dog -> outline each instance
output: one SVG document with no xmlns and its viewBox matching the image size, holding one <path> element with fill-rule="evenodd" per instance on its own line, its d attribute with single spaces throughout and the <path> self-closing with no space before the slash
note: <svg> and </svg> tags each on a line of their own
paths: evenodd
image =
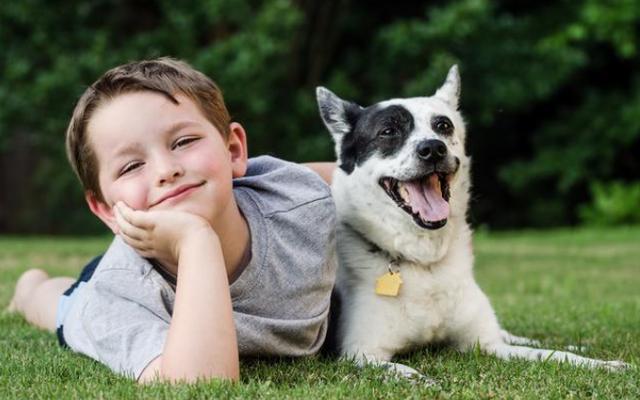
<svg viewBox="0 0 640 400">
<path fill-rule="evenodd" d="M 465 123 L 459 111 L 460 79 L 458 68 L 454 64 L 440 88 L 432 96 L 387 100 L 365 108 L 340 98 L 325 87 L 317 87 L 316 92 L 321 118 L 334 139 L 338 166 L 333 175 L 332 188 L 338 215 L 337 241 L 338 269 L 336 292 L 340 300 L 341 312 L 338 318 L 337 341 L 339 354 L 361 365 L 376 365 L 408 378 L 425 377 L 409 366 L 391 362 L 393 356 L 433 343 L 447 343 L 464 352 L 478 346 L 484 352 L 503 359 L 556 360 L 587 367 L 599 367 L 614 370 L 626 367 L 625 362 L 590 359 L 568 352 L 535 348 L 537 341 L 513 335 L 501 328 L 489 300 L 476 283 L 473 275 L 472 232 L 466 220 L 470 186 L 470 158 L 465 151 Z"/>
</svg>

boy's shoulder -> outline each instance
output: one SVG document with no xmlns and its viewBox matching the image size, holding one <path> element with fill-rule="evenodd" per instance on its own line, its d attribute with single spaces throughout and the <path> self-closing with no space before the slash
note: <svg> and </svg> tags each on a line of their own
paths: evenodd
<svg viewBox="0 0 640 400">
<path fill-rule="evenodd" d="M 115 235 L 110 245 L 105 253 L 104 253 L 96 271 L 98 275 L 106 274 L 113 271 L 125 270 L 143 276 L 147 275 L 152 268 L 152 266 L 149 261 L 136 252 L 132 247 L 125 243 L 123 239 L 119 235 Z"/>
<path fill-rule="evenodd" d="M 264 217 L 276 213 L 286 212 L 305 205 L 317 202 L 326 202 L 328 206 L 333 207 L 330 187 L 322 178 L 308 167 L 269 156 L 260 156 L 249 160 L 246 174 L 242 177 L 234 179 L 233 183 L 236 196 L 241 195 L 249 196 L 257 205 Z"/>
<path fill-rule="evenodd" d="M 86 292 L 97 291 L 139 300 L 143 303 L 148 295 L 147 291 L 169 293 L 172 289 L 171 284 L 164 275 L 154 267 L 150 260 L 140 255 L 118 235 L 115 235 L 111 243 L 99 261 L 86 285 Z M 92 299 L 86 299 L 89 303 Z M 99 295 L 95 299 L 100 299 Z"/>
</svg>

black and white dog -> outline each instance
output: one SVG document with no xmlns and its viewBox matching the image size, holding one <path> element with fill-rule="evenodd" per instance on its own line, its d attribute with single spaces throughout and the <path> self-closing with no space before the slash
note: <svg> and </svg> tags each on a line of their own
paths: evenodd
<svg viewBox="0 0 640 400">
<path fill-rule="evenodd" d="M 512 335 L 501 329 L 489 300 L 474 281 L 471 230 L 466 221 L 470 182 L 470 159 L 465 153 L 465 125 L 458 108 L 460 81 L 457 66 L 452 66 L 444 83 L 433 96 L 384 101 L 365 108 L 343 100 L 325 88 L 317 88 L 317 98 L 322 119 L 333 136 L 339 166 L 333 176 L 333 189 L 339 217 L 337 248 L 339 264 L 336 288 L 342 303 L 337 336 L 340 354 L 361 364 L 370 363 L 386 367 L 402 376 L 420 376 L 416 370 L 390 361 L 394 355 L 434 342 L 447 342 L 464 351 L 477 345 L 485 352 L 504 359 L 521 358 L 537 361 L 551 359 L 588 367 L 623 368 L 626 364 L 620 361 L 604 361 L 586 358 L 573 353 L 525 347 L 538 344 L 532 340 Z"/>
</svg>

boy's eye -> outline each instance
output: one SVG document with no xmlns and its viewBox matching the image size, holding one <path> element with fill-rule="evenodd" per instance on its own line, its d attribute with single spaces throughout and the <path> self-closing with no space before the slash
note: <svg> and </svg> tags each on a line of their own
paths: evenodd
<svg viewBox="0 0 640 400">
<path fill-rule="evenodd" d="M 120 171 L 118 175 L 118 176 L 122 176 L 142 166 L 142 162 L 137 161 L 133 161 L 125 165 Z"/>
<path fill-rule="evenodd" d="M 189 137 L 182 137 L 176 140 L 173 144 L 171 148 L 173 150 L 177 148 L 182 147 L 191 143 L 199 139 L 198 137 L 191 136 Z"/>
</svg>

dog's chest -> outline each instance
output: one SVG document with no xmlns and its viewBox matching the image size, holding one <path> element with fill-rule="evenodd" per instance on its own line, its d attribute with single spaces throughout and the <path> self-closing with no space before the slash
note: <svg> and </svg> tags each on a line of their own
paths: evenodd
<svg viewBox="0 0 640 400">
<path fill-rule="evenodd" d="M 451 323 L 455 320 L 456 308 L 462 294 L 462 281 L 455 279 L 452 275 L 433 270 L 439 267 L 435 266 L 430 270 L 426 267 L 408 263 L 391 265 L 391 270 L 401 279 L 402 283 L 396 296 L 384 296 L 376 293 L 375 289 L 377 281 L 387 273 L 389 268 L 389 261 L 378 259 L 371 264 L 366 278 L 361 275 L 351 282 L 356 283 L 357 287 L 352 287 L 352 295 L 358 293 L 363 303 L 371 305 L 367 312 L 374 313 L 378 316 L 384 315 L 384 321 L 380 321 L 380 325 L 394 327 L 397 343 L 404 343 L 403 347 L 410 348 L 432 342 L 444 341 L 451 331 Z"/>
<path fill-rule="evenodd" d="M 416 328 L 415 332 L 424 337 L 417 339 L 421 341 L 443 340 L 448 330 L 448 324 L 455 313 L 455 307 L 461 294 L 461 288 L 459 283 L 447 276 L 422 267 L 408 266 L 399 267 L 401 277 L 403 282 L 396 300 L 398 310 L 402 318 Z"/>
</svg>

